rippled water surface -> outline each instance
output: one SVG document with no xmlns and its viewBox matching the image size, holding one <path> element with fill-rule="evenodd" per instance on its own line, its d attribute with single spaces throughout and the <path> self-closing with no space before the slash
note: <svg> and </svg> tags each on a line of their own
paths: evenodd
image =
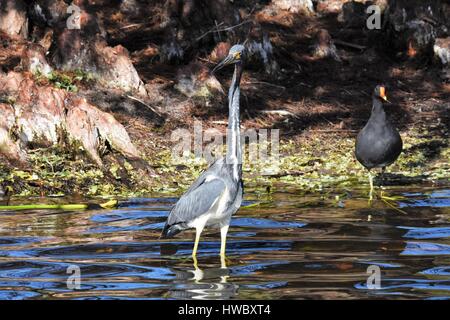
<svg viewBox="0 0 450 320">
<path fill-rule="evenodd" d="M 244 299 L 329 299 L 366 298 L 385 299 L 446 299 L 450 297 L 450 189 L 388 189 L 389 195 L 404 196 L 393 206 L 378 200 L 369 206 L 363 194 L 343 192 L 337 200 L 334 195 L 304 197 L 293 192 L 277 193 L 259 198 L 254 194 L 247 194 L 245 205 L 260 203 L 240 210 L 232 221 L 227 244 L 227 267 L 222 269 L 219 257 L 220 235 L 217 229 L 207 229 L 203 234 L 198 256 L 198 269 L 194 268 L 191 256 L 193 232 L 185 232 L 169 240 L 158 240 L 161 229 L 175 198 L 144 198 L 122 200 L 118 209 L 56 212 L 44 210 L 13 212 L 0 211 L 0 299 L 227 299 L 231 298 Z M 367 268 L 372 265 L 380 266 L 381 273 L 381 289 L 371 291 L 367 287 Z M 68 290 L 67 282 L 71 264 L 80 267 L 81 281 L 79 290 Z M 51 202 L 55 199 L 37 199 L 38 202 Z"/>
</svg>

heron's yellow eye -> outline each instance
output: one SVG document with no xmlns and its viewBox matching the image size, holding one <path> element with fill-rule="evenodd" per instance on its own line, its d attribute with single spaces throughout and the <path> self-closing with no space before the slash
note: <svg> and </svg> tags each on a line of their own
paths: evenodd
<svg viewBox="0 0 450 320">
<path fill-rule="evenodd" d="M 236 52 L 238 53 L 235 53 L 234 57 L 236 58 L 234 59 L 240 59 L 241 57 L 241 56 L 240 52 Z"/>
</svg>

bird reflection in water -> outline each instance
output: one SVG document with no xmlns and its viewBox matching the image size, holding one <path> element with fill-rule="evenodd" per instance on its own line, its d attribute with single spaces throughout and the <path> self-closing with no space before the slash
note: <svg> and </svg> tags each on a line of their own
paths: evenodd
<svg viewBox="0 0 450 320">
<path fill-rule="evenodd" d="M 221 258 L 221 263 L 220 267 L 215 266 L 200 268 L 197 257 L 194 257 L 192 268 L 171 268 L 171 271 L 175 274 L 174 289 L 169 291 L 170 298 L 180 299 L 229 299 L 238 295 L 238 285 L 229 282 L 231 270 L 227 267 L 227 260 L 225 257 Z M 161 255 L 174 255 L 178 250 L 178 246 L 168 243 L 164 243 L 161 247 Z"/>
<path fill-rule="evenodd" d="M 173 298 L 182 299 L 198 299 L 202 300 L 207 299 L 229 299 L 235 297 L 238 292 L 238 285 L 229 282 L 230 272 L 226 265 L 223 261 L 221 267 L 213 267 L 201 269 L 198 265 L 196 259 L 192 270 L 188 270 L 172 269 L 175 275 L 176 280 L 174 282 L 176 290 L 171 290 L 169 295 Z"/>
</svg>

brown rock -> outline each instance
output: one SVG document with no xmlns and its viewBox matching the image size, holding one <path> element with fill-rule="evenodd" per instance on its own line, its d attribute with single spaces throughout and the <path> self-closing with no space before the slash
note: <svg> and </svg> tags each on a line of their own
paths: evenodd
<svg viewBox="0 0 450 320">
<path fill-rule="evenodd" d="M 27 78 L 19 84 L 18 97 L 14 105 L 15 113 L 17 118 L 16 122 L 19 129 L 20 140 L 27 145 L 48 147 L 58 142 L 58 130 L 64 120 L 64 102 L 66 94 L 64 90 L 51 87 L 37 87 L 33 79 Z"/>
<path fill-rule="evenodd" d="M 0 72 L 0 78 L 1 88 L 4 93 L 11 94 L 16 94 L 19 89 L 19 87 L 24 78 L 23 74 L 15 72 L 9 72 L 8 74 L 4 75 L 3 76 Z"/>
<path fill-rule="evenodd" d="M 21 59 L 21 54 L 24 48 L 25 44 L 20 41 L 15 41 L 8 35 L 4 32 L 0 31 L 0 66 L 1 70 L 6 71 L 6 72 L 12 70 L 20 65 Z"/>
<path fill-rule="evenodd" d="M 68 16 L 67 9 L 69 6 L 69 4 L 65 3 L 64 0 L 34 0 L 32 5 L 29 6 L 29 10 L 30 18 L 34 24 L 41 26 L 48 26 L 53 27 L 59 24 L 64 21 L 65 22 Z"/>
<path fill-rule="evenodd" d="M 318 0 L 317 2 L 316 11 L 321 14 L 337 14 L 342 13 L 343 5 L 352 1 L 346 0 Z M 388 0 L 358 0 L 359 3 L 363 3 L 366 7 L 370 5 L 376 5 L 380 6 L 381 11 L 384 11 L 388 4 Z"/>
<path fill-rule="evenodd" d="M 221 85 L 215 77 L 215 76 L 210 74 L 210 70 L 202 64 L 197 62 L 192 62 L 188 66 L 181 68 L 177 74 L 177 82 L 174 86 L 178 91 L 188 97 L 201 97 L 208 98 L 219 92 L 223 94 L 224 93 L 223 89 Z"/>
<path fill-rule="evenodd" d="M 365 28 L 366 26 L 367 15 L 366 12 L 367 5 L 361 2 L 353 1 L 348 1 L 343 4 L 341 11 L 338 17 L 338 20 L 344 23 L 346 28 Z"/>
<path fill-rule="evenodd" d="M 81 108 L 77 105 L 69 109 L 66 116 L 66 129 L 70 137 L 74 140 L 79 142 L 95 163 L 96 162 L 100 167 L 103 164 L 98 153 L 99 143 L 99 136 L 98 132 L 95 128 L 95 124 L 89 115 L 88 111 L 81 104 Z"/>
<path fill-rule="evenodd" d="M 103 46 L 102 43 L 97 43 L 95 50 L 97 56 L 96 61 L 102 81 L 106 86 L 113 88 L 120 88 L 127 91 L 134 91 L 142 95 L 146 93 L 144 85 L 132 63 L 127 50 L 123 46 L 119 45 L 113 48 L 107 46 Z"/>
<path fill-rule="evenodd" d="M 435 43 L 433 48 L 434 50 L 435 57 L 439 60 L 442 65 L 450 65 L 450 37 L 446 37 L 448 38 L 439 38 L 435 40 Z"/>
<path fill-rule="evenodd" d="M 60 29 L 55 36 L 56 42 L 56 49 L 52 56 L 52 61 L 58 69 L 69 71 L 73 71 L 79 69 L 90 72 L 96 75 L 102 84 L 110 88 L 120 88 L 127 91 L 132 91 L 142 95 L 146 93 L 142 82 L 138 74 L 131 61 L 128 51 L 120 45 L 110 48 L 105 40 L 105 33 L 101 24 L 101 19 L 97 19 L 95 12 L 90 13 L 86 11 L 84 4 L 86 2 L 80 0 L 75 3 L 81 7 L 80 20 L 80 29 L 70 29 L 65 27 L 65 21 L 60 22 Z"/>
<path fill-rule="evenodd" d="M 331 37 L 327 30 L 321 28 L 316 36 L 316 42 L 314 46 L 313 55 L 314 58 L 322 59 L 325 58 L 331 58 L 337 61 L 341 61 L 341 60 L 337 52 L 336 46 L 335 46 Z"/>
<path fill-rule="evenodd" d="M 130 139 L 124 127 L 111 115 L 90 104 L 84 99 L 77 98 L 71 93 L 49 86 L 38 86 L 30 74 L 22 74 L 11 72 L 6 75 L 0 74 L 0 86 L 3 94 L 12 97 L 16 97 L 15 102 L 10 105 L 2 103 L 0 111 L 0 141 L 1 147 L 0 152 L 9 158 L 21 160 L 25 159 L 25 153 L 18 145 L 33 147 L 40 146 L 48 146 L 58 143 L 60 139 L 67 136 L 61 134 L 64 128 L 70 142 L 77 140 L 88 154 L 98 165 L 102 164 L 98 150 L 106 145 L 132 160 L 139 160 L 139 154 Z M 14 141 L 13 136 L 17 137 L 19 142 Z"/>
<path fill-rule="evenodd" d="M 53 54 L 53 62 L 59 70 L 71 70 L 80 69 L 93 72 L 96 71 L 94 50 L 92 50 L 92 46 L 96 39 L 86 39 L 82 37 L 80 30 L 65 28 L 57 37 L 56 41 L 57 45 L 57 49 Z"/>
<path fill-rule="evenodd" d="M 143 83 L 138 74 L 130 58 L 128 51 L 120 45 L 114 47 L 109 47 L 102 37 L 98 34 L 93 38 L 88 38 L 84 37 L 80 30 L 72 30 L 66 29 L 58 36 L 58 49 L 54 56 L 54 62 L 58 68 L 65 70 L 74 70 L 79 69 L 91 72 L 96 74 L 101 83 L 107 87 L 112 88 L 119 88 L 128 91 L 132 91 L 142 95 L 146 93 Z"/>
<path fill-rule="evenodd" d="M 131 142 L 127 132 L 120 123 L 115 120 L 113 116 L 98 109 L 94 106 L 90 105 L 85 99 L 75 99 L 69 104 L 66 119 L 66 128 L 67 132 L 72 139 L 79 141 L 89 155 L 100 166 L 102 163 L 98 153 L 98 150 L 102 141 L 107 141 L 110 146 L 127 157 L 136 160 L 140 158 L 137 150 Z"/>
<path fill-rule="evenodd" d="M 2 0 L 0 3 L 0 29 L 6 33 L 11 36 L 18 36 L 24 39 L 28 37 L 28 24 L 27 11 L 26 4 L 21 0 Z"/>
<path fill-rule="evenodd" d="M 274 6 L 280 9 L 289 11 L 293 13 L 308 13 L 306 14 L 314 13 L 314 9 L 313 4 L 311 0 L 273 0 L 272 2 Z"/>
<path fill-rule="evenodd" d="M 0 103 L 0 153 L 4 155 L 8 160 L 12 161 L 25 162 L 26 160 L 26 154 L 20 148 L 18 142 L 14 140 L 11 134 L 15 125 L 15 120 L 14 109 L 10 104 Z"/>
<path fill-rule="evenodd" d="M 146 60 L 150 60 L 158 56 L 159 52 L 158 48 L 155 46 L 150 44 L 144 49 L 133 52 L 132 57 L 132 61 L 135 62 L 141 60 L 141 61 L 145 59 Z"/>
<path fill-rule="evenodd" d="M 433 47 L 435 60 L 437 60 L 442 67 L 440 74 L 441 79 L 446 82 L 450 82 L 450 37 L 445 38 L 437 38 Z"/>
<path fill-rule="evenodd" d="M 20 139 L 25 145 L 30 144 L 47 146 L 57 142 L 57 130 L 63 120 L 64 114 L 64 107 L 65 91 L 51 87 L 37 87 L 33 79 L 28 75 L 24 75 L 14 72 L 10 72 L 5 76 L 0 78 L 0 85 L 4 91 L 10 96 L 15 97 L 15 101 L 12 107 L 16 118 L 15 123 L 18 132 L 16 132 Z"/>
<path fill-rule="evenodd" d="M 24 48 L 21 59 L 22 65 L 22 69 L 30 72 L 34 74 L 40 74 L 44 76 L 49 76 L 52 72 L 52 68 L 47 62 L 45 55 L 45 49 L 41 46 L 36 44 L 30 43 Z"/>
<path fill-rule="evenodd" d="M 318 0 L 317 6 L 316 8 L 317 12 L 322 14 L 337 13 L 341 12 L 343 3 L 347 2 L 345 1 L 347 0 Z"/>
<path fill-rule="evenodd" d="M 433 46 L 435 39 L 439 33 L 446 29 L 447 20 L 444 10 L 444 6 L 441 1 L 431 0 L 391 0 L 387 12 L 386 35 L 387 45 L 392 52 L 396 57 L 420 61 L 424 59 L 429 59 L 433 54 Z"/>
</svg>

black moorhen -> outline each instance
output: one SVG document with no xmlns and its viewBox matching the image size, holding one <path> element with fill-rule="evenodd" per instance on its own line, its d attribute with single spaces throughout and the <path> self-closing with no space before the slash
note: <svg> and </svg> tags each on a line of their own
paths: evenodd
<svg viewBox="0 0 450 320">
<path fill-rule="evenodd" d="M 383 172 L 387 166 L 393 163 L 398 157 L 402 150 L 402 140 L 398 131 L 390 122 L 387 118 L 383 106 L 383 101 L 387 101 L 386 90 L 383 85 L 377 85 L 372 96 L 373 105 L 370 118 L 365 126 L 359 133 L 356 139 L 356 147 L 355 154 L 357 159 L 369 172 L 370 193 L 369 194 L 370 200 L 372 200 L 373 184 L 373 179 L 370 170 L 373 168 L 382 168 Z"/>
</svg>

